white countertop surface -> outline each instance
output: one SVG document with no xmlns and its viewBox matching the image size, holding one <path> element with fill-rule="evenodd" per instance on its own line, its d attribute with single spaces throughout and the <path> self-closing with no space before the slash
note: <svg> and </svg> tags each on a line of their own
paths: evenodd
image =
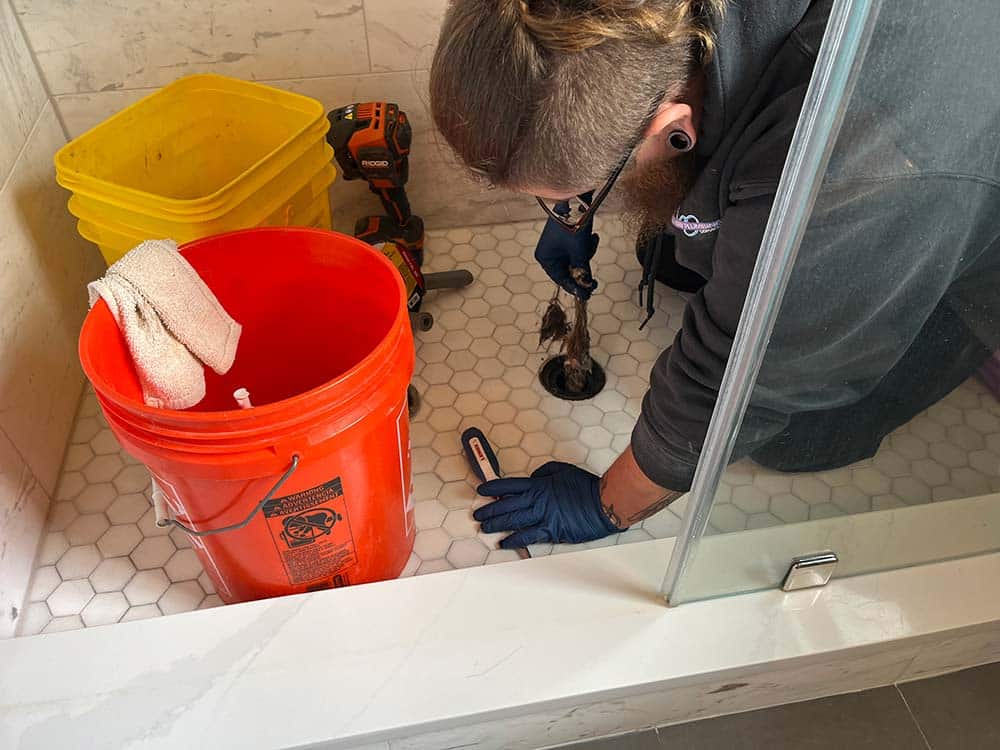
<svg viewBox="0 0 1000 750">
<path fill-rule="evenodd" d="M 233 606 L 125 624 L 0 642 L 0 748 L 200 748 L 293 747 L 328 741 L 349 748 L 421 728 L 446 728 L 469 716 L 500 718 L 528 707 L 567 705 L 584 697 L 614 696 L 697 675 L 911 637 L 1000 619 L 1000 591 L 988 582 L 1000 579 L 1000 554 L 832 581 L 826 588 L 786 594 L 775 590 L 666 609 L 658 590 L 673 541 L 661 540 Z"/>
</svg>

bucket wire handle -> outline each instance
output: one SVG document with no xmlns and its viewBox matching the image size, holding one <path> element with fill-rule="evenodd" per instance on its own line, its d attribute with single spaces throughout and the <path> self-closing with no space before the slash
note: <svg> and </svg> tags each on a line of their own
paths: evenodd
<svg viewBox="0 0 1000 750">
<path fill-rule="evenodd" d="M 197 531 L 174 519 L 167 516 L 164 495 L 154 478 L 152 482 L 151 497 L 156 517 L 156 526 L 162 528 L 176 526 L 188 534 L 197 537 L 203 537 L 241 529 L 247 526 L 268 501 L 273 497 L 298 468 L 300 458 L 298 454 L 294 454 L 289 467 L 270 490 L 242 521 L 231 525 L 216 529 Z"/>
</svg>

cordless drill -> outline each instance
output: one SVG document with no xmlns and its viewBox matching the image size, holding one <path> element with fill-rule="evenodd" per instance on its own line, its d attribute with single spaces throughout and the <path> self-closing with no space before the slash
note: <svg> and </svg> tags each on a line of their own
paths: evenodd
<svg viewBox="0 0 1000 750">
<path fill-rule="evenodd" d="M 423 262 L 424 226 L 422 219 L 412 213 L 405 189 L 409 174 L 409 157 L 412 138 L 412 128 L 406 115 L 396 104 L 384 102 L 353 103 L 332 111 L 327 115 L 331 126 L 327 136 L 345 180 L 366 180 L 370 189 L 381 201 L 387 215 L 362 217 L 355 224 L 355 236 L 373 245 L 390 242 L 406 251 L 419 269 Z"/>
<path fill-rule="evenodd" d="M 419 312 L 424 295 L 428 290 L 461 288 L 474 282 L 471 273 L 462 269 L 424 274 L 421 270 L 424 252 L 424 224 L 421 218 L 412 214 L 405 187 L 409 174 L 409 157 L 413 131 L 406 115 L 396 104 L 384 102 L 354 103 L 334 110 L 327 115 L 331 126 L 327 136 L 345 180 L 366 180 L 371 190 L 382 202 L 387 215 L 363 217 L 356 222 L 354 235 L 377 248 L 397 267 L 406 288 L 407 302 L 413 327 L 426 332 L 433 324 L 433 318 L 428 312 Z"/>
</svg>

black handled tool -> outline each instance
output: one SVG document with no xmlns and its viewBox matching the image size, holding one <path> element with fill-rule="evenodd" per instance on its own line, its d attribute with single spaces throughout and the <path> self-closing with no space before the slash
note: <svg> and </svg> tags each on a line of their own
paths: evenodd
<svg viewBox="0 0 1000 750">
<path fill-rule="evenodd" d="M 499 460 L 484 433 L 479 428 L 469 428 L 463 432 L 461 439 L 463 450 L 472 470 L 481 482 L 485 482 L 500 478 Z M 530 553 L 528 549 L 522 548 L 516 550 L 521 559 L 530 558 Z"/>
</svg>

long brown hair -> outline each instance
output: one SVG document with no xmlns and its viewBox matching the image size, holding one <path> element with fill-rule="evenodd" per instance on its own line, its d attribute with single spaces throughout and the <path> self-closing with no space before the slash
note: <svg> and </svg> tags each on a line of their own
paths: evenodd
<svg viewBox="0 0 1000 750">
<path fill-rule="evenodd" d="M 515 189 L 541 185 L 558 191 L 598 186 L 620 160 L 658 101 L 680 98 L 693 72 L 710 58 L 713 48 L 712 23 L 723 11 L 725 0 L 453 0 L 444 20 L 431 71 L 430 87 L 432 115 L 439 129 L 461 160 L 473 171 L 496 185 Z"/>
</svg>

